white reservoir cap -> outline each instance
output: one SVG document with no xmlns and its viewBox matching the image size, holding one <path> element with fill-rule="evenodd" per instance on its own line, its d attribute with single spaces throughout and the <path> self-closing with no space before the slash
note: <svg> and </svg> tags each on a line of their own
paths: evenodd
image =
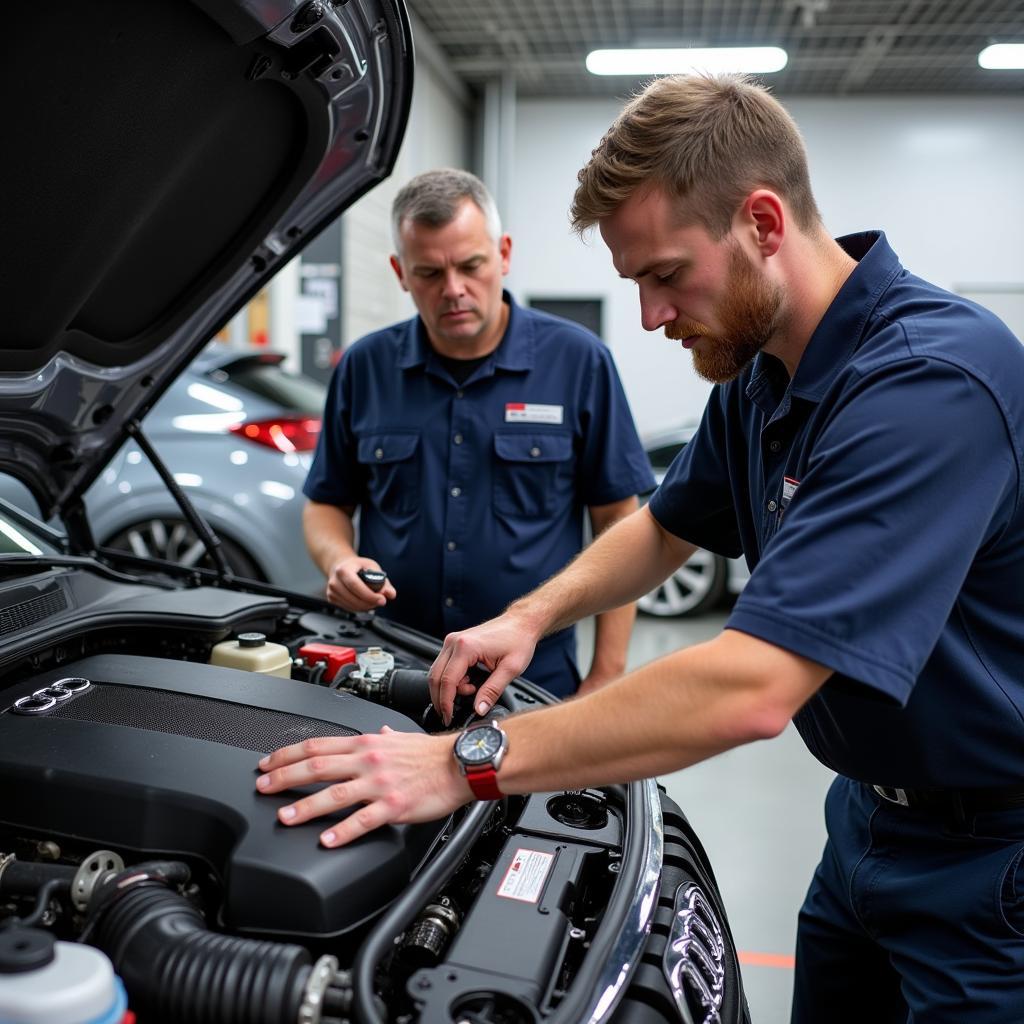
<svg viewBox="0 0 1024 1024">
<path fill-rule="evenodd" d="M 21 973 L 0 973 L 0 1022 L 13 1024 L 120 1024 L 127 1006 L 123 987 L 106 955 L 99 950 L 86 945 L 60 941 L 55 944 L 55 959 L 43 967 Z"/>
</svg>

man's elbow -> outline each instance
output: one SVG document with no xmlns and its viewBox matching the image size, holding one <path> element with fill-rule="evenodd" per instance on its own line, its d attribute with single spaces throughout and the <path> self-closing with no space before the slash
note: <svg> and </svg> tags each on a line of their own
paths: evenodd
<svg viewBox="0 0 1024 1024">
<path fill-rule="evenodd" d="M 727 711 L 722 717 L 728 736 L 724 739 L 734 745 L 774 738 L 782 733 L 799 710 L 818 690 L 833 672 L 830 668 L 777 646 L 737 631 L 727 629 L 712 643 L 725 659 L 719 664 Z"/>
<path fill-rule="evenodd" d="M 592 533 L 595 538 L 612 526 L 626 519 L 639 510 L 639 500 L 635 494 L 619 501 L 599 506 L 589 506 L 588 511 Z"/>
<path fill-rule="evenodd" d="M 792 720 L 802 701 L 794 701 L 791 689 L 774 681 L 751 687 L 736 695 L 731 712 L 724 720 L 723 741 L 729 747 L 775 738 L 781 734 Z"/>
<path fill-rule="evenodd" d="M 732 739 L 731 745 L 736 746 L 759 741 L 774 739 L 782 733 L 792 719 L 792 712 L 774 702 L 767 701 L 753 705 L 737 716 L 730 731 L 734 734 L 726 739 Z"/>
</svg>

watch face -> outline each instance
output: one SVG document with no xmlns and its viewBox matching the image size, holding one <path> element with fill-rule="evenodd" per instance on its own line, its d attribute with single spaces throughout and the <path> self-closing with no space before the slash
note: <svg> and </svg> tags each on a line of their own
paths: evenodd
<svg viewBox="0 0 1024 1024">
<path fill-rule="evenodd" d="M 471 730 L 460 738 L 458 746 L 458 756 L 465 764 L 483 764 L 491 761 L 501 748 L 502 744 L 502 736 L 498 729 L 491 727 L 482 727 Z"/>
</svg>

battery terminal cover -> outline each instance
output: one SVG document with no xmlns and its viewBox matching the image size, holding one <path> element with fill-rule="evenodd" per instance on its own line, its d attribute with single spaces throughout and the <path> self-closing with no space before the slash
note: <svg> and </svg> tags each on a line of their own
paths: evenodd
<svg viewBox="0 0 1024 1024">
<path fill-rule="evenodd" d="M 298 650 L 298 655 L 305 663 L 310 668 L 317 664 L 322 663 L 326 666 L 323 678 L 325 682 L 333 682 L 338 672 L 344 665 L 357 663 L 357 653 L 355 648 L 318 642 L 313 642 L 303 646 Z"/>
</svg>

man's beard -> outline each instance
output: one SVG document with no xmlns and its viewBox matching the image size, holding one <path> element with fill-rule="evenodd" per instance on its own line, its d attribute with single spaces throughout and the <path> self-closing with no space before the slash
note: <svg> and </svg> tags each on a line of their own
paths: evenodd
<svg viewBox="0 0 1024 1024">
<path fill-rule="evenodd" d="M 778 317 L 782 302 L 781 289 L 757 271 L 737 243 L 730 247 L 726 296 L 716 313 L 722 329 L 721 335 L 713 335 L 705 325 L 691 320 L 678 321 L 665 327 L 666 338 L 680 340 L 696 335 L 703 339 L 691 350 L 696 373 L 711 383 L 723 384 L 735 379 L 772 337 L 778 328 Z"/>
</svg>

